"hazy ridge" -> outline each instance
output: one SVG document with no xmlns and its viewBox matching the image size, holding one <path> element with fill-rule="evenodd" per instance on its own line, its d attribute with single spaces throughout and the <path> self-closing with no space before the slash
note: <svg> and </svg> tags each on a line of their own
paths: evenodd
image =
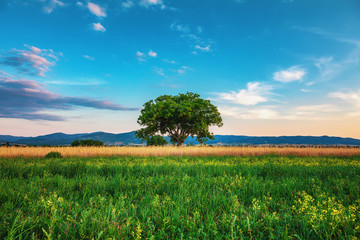
<svg viewBox="0 0 360 240">
<path fill-rule="evenodd" d="M 141 144 L 141 140 L 137 139 L 133 131 L 131 132 L 117 134 L 101 132 L 74 134 L 55 133 L 51 134 L 34 137 L 25 137 L 6 135 L 0 135 L 0 143 L 10 142 L 11 144 L 38 145 L 50 145 L 54 146 L 59 145 L 69 145 L 76 139 L 80 140 L 83 139 L 92 139 L 101 141 L 105 143 L 105 145 L 134 145 Z M 251 145 L 270 144 L 294 144 L 317 145 L 353 145 L 360 146 L 360 139 L 323 136 L 281 136 L 277 137 L 265 136 L 258 137 L 238 135 L 215 135 L 215 140 L 209 140 L 208 144 L 240 145 L 245 144 Z M 185 142 L 185 144 L 197 144 L 196 140 L 190 137 Z"/>
</svg>

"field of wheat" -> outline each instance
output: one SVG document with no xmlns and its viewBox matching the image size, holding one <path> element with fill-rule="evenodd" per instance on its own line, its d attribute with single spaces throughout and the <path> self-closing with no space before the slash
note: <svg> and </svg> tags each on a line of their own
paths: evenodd
<svg viewBox="0 0 360 240">
<path fill-rule="evenodd" d="M 360 155 L 360 148 L 332 147 L 321 148 L 319 147 L 225 147 L 219 146 L 215 147 L 205 146 L 197 146 L 179 147 L 167 146 L 165 147 L 0 147 L 0 157 L 8 158 L 25 157 L 42 157 L 51 151 L 60 152 L 65 157 L 78 157 L 119 156 L 256 156 L 272 154 L 282 156 L 286 156 L 290 155 L 295 156 L 355 156 Z"/>
</svg>

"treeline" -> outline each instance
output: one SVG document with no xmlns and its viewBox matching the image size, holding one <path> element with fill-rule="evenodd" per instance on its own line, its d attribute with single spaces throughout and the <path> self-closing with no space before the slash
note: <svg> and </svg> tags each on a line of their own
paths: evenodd
<svg viewBox="0 0 360 240">
<path fill-rule="evenodd" d="M 87 140 L 74 140 L 71 145 L 72 146 L 74 147 L 79 146 L 104 146 L 104 142 L 102 142 L 98 140 L 95 140 L 89 139 Z"/>
</svg>

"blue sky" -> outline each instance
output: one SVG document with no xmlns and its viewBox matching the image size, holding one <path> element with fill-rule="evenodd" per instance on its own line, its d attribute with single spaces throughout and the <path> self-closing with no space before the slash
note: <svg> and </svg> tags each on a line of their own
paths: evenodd
<svg viewBox="0 0 360 240">
<path fill-rule="evenodd" d="M 224 127 L 212 129 L 214 133 L 248 135 L 327 135 L 360 138 L 360 2 L 356 0 L 343 1 L 327 0 L 209 0 L 205 1 L 175 0 L 119 0 L 89 1 L 55 0 L 1 0 L 0 5 L 0 73 L 0 134 L 33 136 L 55 132 L 73 133 L 103 131 L 118 133 L 139 129 L 136 121 L 143 103 L 162 94 L 176 94 L 190 91 L 198 93 L 204 98 L 209 99 L 219 108 L 224 120 Z"/>
</svg>

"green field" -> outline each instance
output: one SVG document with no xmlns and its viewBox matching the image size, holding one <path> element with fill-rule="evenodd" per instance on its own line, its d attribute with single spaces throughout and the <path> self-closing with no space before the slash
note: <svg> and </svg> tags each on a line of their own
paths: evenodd
<svg viewBox="0 0 360 240">
<path fill-rule="evenodd" d="M 360 157 L 282 157 L 273 155 L 256 157 L 135 157 L 46 159 L 0 159 L 0 239 L 191 239 L 355 239 L 360 236 Z"/>
</svg>

